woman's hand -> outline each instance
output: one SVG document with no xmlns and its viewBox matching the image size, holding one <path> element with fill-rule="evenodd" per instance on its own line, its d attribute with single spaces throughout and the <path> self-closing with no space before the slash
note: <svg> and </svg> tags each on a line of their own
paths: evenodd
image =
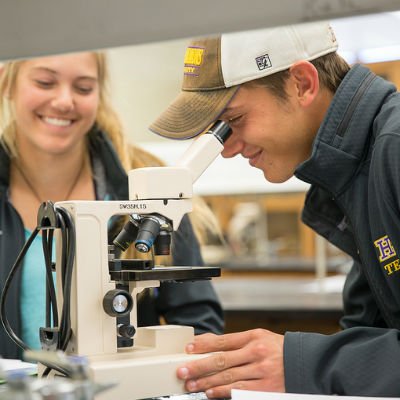
<svg viewBox="0 0 400 400">
<path fill-rule="evenodd" d="M 196 336 L 194 342 L 187 345 L 186 349 L 187 353 L 196 354 L 217 352 L 207 357 L 188 362 L 177 370 L 177 377 L 185 381 L 185 387 L 190 392 L 196 392 L 205 391 L 208 398 L 222 398 L 231 397 L 231 389 L 237 389 L 280 392 L 285 392 L 283 357 L 284 336 L 262 329 L 256 329 L 243 332 L 221 335 L 207 334 Z"/>
</svg>

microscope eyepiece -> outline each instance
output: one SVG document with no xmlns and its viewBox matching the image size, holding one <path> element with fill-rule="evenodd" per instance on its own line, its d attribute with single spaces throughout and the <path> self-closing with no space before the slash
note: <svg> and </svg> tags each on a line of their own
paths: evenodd
<svg viewBox="0 0 400 400">
<path fill-rule="evenodd" d="M 218 139 L 221 144 L 223 144 L 227 141 L 230 136 L 232 132 L 232 131 L 229 125 L 225 122 L 221 120 L 217 120 L 210 128 L 206 133 L 207 134 L 212 134 Z"/>
</svg>

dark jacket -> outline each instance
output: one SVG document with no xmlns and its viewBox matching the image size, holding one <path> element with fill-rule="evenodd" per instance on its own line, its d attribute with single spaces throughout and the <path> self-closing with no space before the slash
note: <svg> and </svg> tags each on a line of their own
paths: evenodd
<svg viewBox="0 0 400 400">
<path fill-rule="evenodd" d="M 311 333 L 286 333 L 284 347 L 286 388 L 287 392 L 375 396 L 400 396 L 400 390 L 400 208 L 400 95 L 392 84 L 377 76 L 364 67 L 355 66 L 348 73 L 339 87 L 315 140 L 311 157 L 296 169 L 296 176 L 311 184 L 303 212 L 303 221 L 333 244 L 353 257 L 354 264 L 346 280 L 343 296 L 344 304 L 344 316 L 340 323 L 345 330 L 332 335 L 323 335 Z"/>
<path fill-rule="evenodd" d="M 157 297 L 144 296 L 138 307 L 138 322 L 140 326 L 159 324 L 159 317 L 163 316 L 167 323 L 194 326 L 196 334 L 207 332 L 222 333 L 223 329 L 223 313 L 215 292 L 209 281 L 179 283 L 161 283 Z M 8 189 L 10 160 L 4 148 L 0 145 L 0 289 L 4 284 L 8 273 L 25 241 L 24 230 L 21 218 L 8 199 L 7 193 Z M 101 131 L 93 130 L 89 135 L 91 160 L 95 165 L 95 174 L 104 176 L 95 178 L 96 192 L 108 193 L 112 199 L 124 200 L 128 199 L 128 178 L 108 138 Z M 198 242 L 193 233 L 188 217 L 185 216 L 173 238 L 173 265 L 203 265 Z M 17 272 L 7 298 L 7 316 L 13 329 L 19 337 L 21 333 L 20 302 L 20 294 L 21 274 Z M 1 325 L 0 330 L 0 355 L 4 358 L 21 358 L 21 352 L 14 343 L 10 340 Z"/>
</svg>

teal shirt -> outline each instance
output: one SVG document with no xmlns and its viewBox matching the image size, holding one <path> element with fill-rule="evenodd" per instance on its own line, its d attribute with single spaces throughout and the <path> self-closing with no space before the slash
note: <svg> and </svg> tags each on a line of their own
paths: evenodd
<svg viewBox="0 0 400 400">
<path fill-rule="evenodd" d="M 42 244 L 42 237 L 37 235 L 31 245 L 25 256 L 22 270 L 21 293 L 22 332 L 22 340 L 32 349 L 40 349 L 39 328 L 45 326 L 45 307 L 46 280 L 45 265 Z M 25 228 L 25 237 L 27 241 L 32 232 Z M 54 255 L 54 240 L 53 242 L 53 257 Z M 55 274 L 53 272 L 53 279 Z"/>
</svg>

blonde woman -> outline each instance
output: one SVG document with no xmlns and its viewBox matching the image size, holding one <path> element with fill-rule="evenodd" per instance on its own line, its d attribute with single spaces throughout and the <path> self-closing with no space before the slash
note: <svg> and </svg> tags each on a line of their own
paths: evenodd
<svg viewBox="0 0 400 400">
<path fill-rule="evenodd" d="M 160 165 L 159 159 L 126 142 L 118 117 L 109 104 L 107 93 L 107 66 L 104 54 L 88 52 L 41 58 L 5 63 L 0 78 L 0 120 L 1 124 L 0 169 L 0 288 L 2 288 L 9 271 L 25 241 L 35 227 L 38 207 L 42 201 L 81 200 L 120 200 L 128 198 L 127 170 L 143 166 Z M 163 283 L 156 293 L 142 297 L 138 313 L 140 325 L 158 324 L 161 318 L 170 323 L 194 326 L 196 333 L 208 332 L 221 333 L 223 329 L 222 310 L 210 282 L 192 282 L 183 284 Z M 44 323 L 45 303 L 44 284 L 45 280 L 44 269 L 37 260 L 41 256 L 41 238 L 37 237 L 24 262 L 22 270 L 16 277 L 10 290 L 6 306 L 8 318 L 15 332 L 31 348 L 39 348 L 38 330 Z M 175 265 L 201 265 L 202 261 L 198 243 L 189 220 L 186 216 L 175 236 L 171 263 Z M 21 353 L 0 327 L 0 355 L 5 358 L 19 358 Z"/>
</svg>

